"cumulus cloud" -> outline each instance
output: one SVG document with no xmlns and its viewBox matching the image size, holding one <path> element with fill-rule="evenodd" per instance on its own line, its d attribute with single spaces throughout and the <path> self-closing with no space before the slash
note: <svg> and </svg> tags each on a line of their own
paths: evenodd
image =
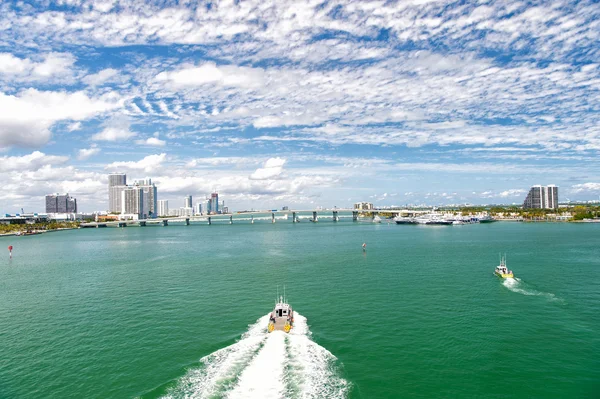
<svg viewBox="0 0 600 399">
<path fill-rule="evenodd" d="M 114 127 L 108 127 L 104 128 L 101 132 L 92 135 L 91 139 L 95 141 L 122 141 L 130 138 L 136 135 L 135 133 L 130 131 L 128 128 Z"/>
<path fill-rule="evenodd" d="M 148 173 L 158 170 L 166 159 L 166 154 L 164 153 L 159 154 L 149 155 L 138 161 L 113 162 L 105 167 L 106 170 L 117 171 L 127 170 L 132 171 L 142 171 Z"/>
<path fill-rule="evenodd" d="M 600 192 L 600 183 L 590 182 L 587 183 L 572 185 L 571 191 L 575 193 L 596 193 Z"/>
<path fill-rule="evenodd" d="M 198 66 L 183 65 L 179 70 L 158 73 L 156 80 L 160 82 L 165 82 L 175 87 L 194 86 L 200 86 L 206 84 L 216 84 L 226 86 L 234 86 L 248 88 L 262 86 L 264 78 L 264 71 L 260 68 L 253 68 L 230 65 L 224 65 L 218 66 L 213 62 L 208 62 Z"/>
<path fill-rule="evenodd" d="M 96 154 L 100 153 L 101 149 L 95 146 L 93 146 L 87 149 L 79 149 L 77 159 L 79 160 L 83 160 L 87 159 Z"/>
<path fill-rule="evenodd" d="M 26 89 L 15 95 L 7 94 L 0 92 L 0 137 L 0 147 L 20 146 L 27 147 L 34 147 L 43 145 L 50 139 L 51 135 L 50 127 L 56 122 L 63 120 L 83 120 L 121 107 L 121 99 L 112 92 L 95 98 L 89 96 L 83 92 L 75 92 L 71 93 L 51 91 L 39 91 L 35 89 Z"/>
<path fill-rule="evenodd" d="M 83 82 L 90 86 L 98 86 L 103 84 L 112 80 L 119 75 L 119 71 L 112 68 L 106 68 L 94 74 L 88 75 L 83 78 Z"/>
<path fill-rule="evenodd" d="M 159 147 L 163 147 L 166 145 L 166 141 L 162 140 L 157 137 L 151 137 L 145 140 L 136 140 L 136 144 L 143 145 Z"/>
<path fill-rule="evenodd" d="M 277 157 L 275 158 L 271 158 L 265 162 L 264 167 L 258 169 L 248 177 L 252 180 L 266 180 L 278 178 L 283 172 L 283 167 L 287 159 Z"/>
<path fill-rule="evenodd" d="M 35 151 L 30 154 L 22 156 L 8 156 L 0 157 L 0 172 L 21 171 L 36 171 L 45 166 L 63 164 L 68 161 L 69 157 L 63 156 L 47 155 L 39 151 Z"/>
<path fill-rule="evenodd" d="M 528 190 L 522 189 L 509 189 L 511 190 L 506 190 L 499 193 L 498 196 L 502 198 L 513 197 L 520 197 L 524 195 L 527 191 Z"/>
<path fill-rule="evenodd" d="M 9 53 L 0 53 L 0 75 L 7 75 L 25 77 L 32 79 L 44 79 L 59 75 L 64 75 L 70 73 L 72 67 L 75 62 L 75 58 L 72 54 L 66 53 L 49 53 L 42 56 L 42 60 L 37 61 L 27 58 L 21 58 Z"/>
</svg>

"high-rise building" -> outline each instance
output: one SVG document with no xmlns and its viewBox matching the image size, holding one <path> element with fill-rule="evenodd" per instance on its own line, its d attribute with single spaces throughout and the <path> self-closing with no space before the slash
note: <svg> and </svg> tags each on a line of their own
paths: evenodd
<svg viewBox="0 0 600 399">
<path fill-rule="evenodd" d="M 131 214 L 136 215 L 140 218 L 143 218 L 143 214 L 142 214 L 144 207 L 143 199 L 144 201 L 143 189 L 137 186 L 128 186 L 123 189 L 122 193 L 121 208 L 122 209 L 121 214 Z"/>
<path fill-rule="evenodd" d="M 210 198 L 208 198 L 206 199 L 205 210 L 207 215 L 210 215 L 212 211 L 212 202 Z"/>
<path fill-rule="evenodd" d="M 543 186 L 539 185 L 534 185 L 536 186 L 532 186 L 523 204 L 523 209 L 558 209 L 558 187 L 554 185 Z"/>
<path fill-rule="evenodd" d="M 108 178 L 109 212 L 113 212 L 122 213 L 121 204 L 122 192 L 126 186 L 126 175 L 121 173 L 112 173 L 114 174 L 109 174 Z"/>
<path fill-rule="evenodd" d="M 157 213 L 158 212 L 157 216 L 168 216 L 169 214 L 168 200 L 158 200 L 157 203 L 158 209 Z"/>
<path fill-rule="evenodd" d="M 192 197 L 193 196 L 189 195 L 184 198 L 184 205 L 183 207 L 187 208 L 191 208 L 193 207 L 192 202 Z"/>
<path fill-rule="evenodd" d="M 69 196 L 68 192 L 66 195 L 54 194 L 46 195 L 45 199 L 46 207 L 46 213 L 77 213 L 77 203 L 75 198 Z"/>
<path fill-rule="evenodd" d="M 211 194 L 211 200 L 210 198 L 211 204 L 211 213 L 216 214 L 220 213 L 219 212 L 219 205 L 218 193 L 216 192 Z"/>
<path fill-rule="evenodd" d="M 202 203 L 200 202 L 199 201 L 196 205 L 195 210 L 195 214 L 197 215 L 201 215 L 202 213 Z"/>
<path fill-rule="evenodd" d="M 157 206 L 157 188 L 152 182 L 150 178 L 135 181 L 134 186 L 139 187 L 143 192 L 143 208 L 141 214 L 143 218 L 153 218 L 157 216 L 158 209 Z"/>
</svg>

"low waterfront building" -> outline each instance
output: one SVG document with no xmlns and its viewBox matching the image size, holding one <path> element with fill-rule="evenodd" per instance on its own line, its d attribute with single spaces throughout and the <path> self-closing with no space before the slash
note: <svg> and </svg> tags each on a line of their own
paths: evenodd
<svg viewBox="0 0 600 399">
<path fill-rule="evenodd" d="M 356 210 L 373 210 L 374 208 L 373 204 L 369 202 L 357 202 L 359 203 L 355 203 L 353 209 Z"/>
</svg>

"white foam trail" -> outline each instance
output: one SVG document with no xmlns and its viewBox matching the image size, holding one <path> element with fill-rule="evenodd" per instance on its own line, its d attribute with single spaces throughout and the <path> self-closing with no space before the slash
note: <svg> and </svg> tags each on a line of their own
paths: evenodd
<svg viewBox="0 0 600 399">
<path fill-rule="evenodd" d="M 336 358 L 328 351 L 311 340 L 306 318 L 294 311 L 294 326 L 289 334 L 279 331 L 267 334 L 268 314 L 253 324 L 237 343 L 217 351 L 201 359 L 202 367 L 189 371 L 169 393 L 166 398 L 275 398 L 300 398 L 304 399 L 323 398 L 346 398 L 349 388 L 348 382 L 337 375 L 335 365 Z"/>
<path fill-rule="evenodd" d="M 169 393 L 165 398 L 203 398 L 217 396 L 220 391 L 226 389 L 230 384 L 235 383 L 236 377 L 259 349 L 267 336 L 266 327 L 269 316 L 265 315 L 254 324 L 250 326 L 248 330 L 238 342 L 204 357 L 200 361 L 204 367 L 190 371 L 180 380 L 176 389 Z"/>
<path fill-rule="evenodd" d="M 346 397 L 349 389 L 349 385 L 347 381 L 337 375 L 334 366 L 336 357 L 328 351 L 311 340 L 306 318 L 294 312 L 294 327 L 289 334 L 290 350 L 291 376 L 292 384 L 296 383 L 299 393 L 298 397 L 303 398 L 342 398 Z"/>
<path fill-rule="evenodd" d="M 228 393 L 227 398 L 235 399 L 238 398 L 281 398 L 286 389 L 283 375 L 286 356 L 285 335 L 284 331 L 275 331 L 269 335 L 264 345 L 255 358 L 249 363 L 240 376 L 238 383 L 232 391 Z"/>
<path fill-rule="evenodd" d="M 511 291 L 525 295 L 532 296 L 542 296 L 546 297 L 551 300 L 562 300 L 558 298 L 553 294 L 525 288 L 521 280 L 517 278 L 504 278 L 503 281 L 503 285 Z"/>
</svg>

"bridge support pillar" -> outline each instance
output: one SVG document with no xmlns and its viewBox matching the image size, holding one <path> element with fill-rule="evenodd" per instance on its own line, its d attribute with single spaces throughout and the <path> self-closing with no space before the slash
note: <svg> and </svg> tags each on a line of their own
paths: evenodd
<svg viewBox="0 0 600 399">
<path fill-rule="evenodd" d="M 168 220 L 166 219 L 165 218 L 162 222 L 163 226 L 168 226 Z"/>
<path fill-rule="evenodd" d="M 292 212 L 292 215 L 293 223 L 296 223 L 297 222 L 296 213 L 297 212 Z"/>
<path fill-rule="evenodd" d="M 185 219 L 185 224 L 189 226 L 190 224 L 190 219 L 188 218 Z"/>
<path fill-rule="evenodd" d="M 338 211 L 333 211 L 333 221 L 335 222 L 339 221 Z"/>
<path fill-rule="evenodd" d="M 313 211 L 313 222 L 317 222 L 318 220 L 318 216 L 317 211 Z"/>
<path fill-rule="evenodd" d="M 229 223 L 232 224 L 233 224 L 233 217 L 231 214 L 229 217 Z"/>
<path fill-rule="evenodd" d="M 357 211 L 353 211 L 352 214 L 353 221 L 357 221 L 358 217 L 358 213 Z"/>
<path fill-rule="evenodd" d="M 145 227 L 146 225 L 146 221 L 142 221 L 140 223 L 139 221 L 139 225 L 142 227 Z"/>
<path fill-rule="evenodd" d="M 272 223 L 275 223 L 275 215 L 276 214 L 272 213 Z"/>
<path fill-rule="evenodd" d="M 209 215 L 208 220 L 208 225 L 211 225 L 212 223 L 211 217 Z"/>
</svg>

